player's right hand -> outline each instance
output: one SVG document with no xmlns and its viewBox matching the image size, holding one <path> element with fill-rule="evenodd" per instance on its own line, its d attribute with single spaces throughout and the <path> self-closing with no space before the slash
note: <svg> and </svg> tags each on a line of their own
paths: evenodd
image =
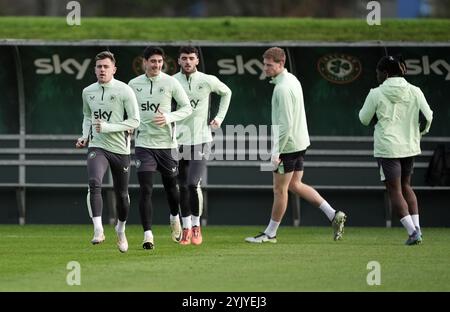
<svg viewBox="0 0 450 312">
<path fill-rule="evenodd" d="M 78 138 L 77 142 L 76 143 L 76 148 L 83 148 L 87 145 L 88 141 L 88 138 Z"/>
<path fill-rule="evenodd" d="M 281 159 L 279 158 L 279 154 L 273 154 L 271 158 L 271 162 L 275 169 L 278 167 L 281 162 Z"/>
<path fill-rule="evenodd" d="M 166 125 L 167 121 L 165 116 L 158 110 L 158 114 L 156 114 L 153 120 L 155 124 L 161 127 L 165 125 Z"/>
</svg>

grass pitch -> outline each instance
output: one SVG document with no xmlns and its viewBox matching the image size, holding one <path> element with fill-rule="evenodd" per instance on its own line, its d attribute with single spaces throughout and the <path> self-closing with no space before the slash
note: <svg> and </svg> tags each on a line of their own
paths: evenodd
<svg viewBox="0 0 450 312">
<path fill-rule="evenodd" d="M 262 227 L 210 226 L 203 228 L 204 242 L 201 246 L 182 246 L 171 242 L 169 226 L 154 226 L 156 250 L 150 251 L 141 248 L 142 230 L 138 225 L 127 226 L 127 234 L 130 247 L 126 254 L 122 254 L 116 249 L 114 229 L 110 226 L 105 227 L 106 241 L 102 244 L 94 246 L 90 244 L 93 228 L 89 225 L 1 225 L 0 230 L 0 291 L 168 291 L 172 292 L 211 291 L 382 291 L 450 291 L 450 229 L 424 228 L 424 244 L 417 246 L 403 246 L 406 236 L 404 228 L 347 228 L 343 241 L 333 242 L 331 227 L 281 227 L 278 233 L 278 243 L 257 245 L 245 243 L 244 237 L 256 234 Z M 69 286 L 66 282 L 66 277 L 71 271 L 66 268 L 69 261 L 78 261 L 81 268 L 80 278 L 81 285 Z M 381 270 L 381 285 L 368 286 L 366 276 L 371 272 L 366 265 L 371 261 L 379 262 Z"/>
</svg>

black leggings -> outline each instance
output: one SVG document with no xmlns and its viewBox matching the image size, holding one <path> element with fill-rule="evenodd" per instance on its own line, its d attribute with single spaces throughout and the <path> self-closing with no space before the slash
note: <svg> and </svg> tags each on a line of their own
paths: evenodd
<svg viewBox="0 0 450 312">
<path fill-rule="evenodd" d="M 100 148 L 88 148 L 88 154 L 87 165 L 89 181 L 89 191 L 87 201 L 88 207 L 91 212 L 91 216 L 94 217 L 102 216 L 103 202 L 101 191 L 103 178 L 109 166 L 112 174 L 114 192 L 116 197 L 118 218 L 122 222 L 127 220 L 130 204 L 128 190 L 128 186 L 130 171 L 130 156 L 113 153 Z"/>
<path fill-rule="evenodd" d="M 185 217 L 192 215 L 200 217 L 203 206 L 203 197 L 201 188 L 202 176 L 204 175 L 206 168 L 206 160 L 185 160 L 183 159 L 179 161 L 179 173 L 178 178 L 180 189 L 180 204 L 182 216 Z"/>
<path fill-rule="evenodd" d="M 143 172 L 138 172 L 138 179 L 140 186 L 139 209 L 142 226 L 144 231 L 151 230 L 152 225 L 153 209 L 152 201 L 151 200 L 153 188 L 153 182 L 152 180 L 153 172 L 149 171 L 145 171 Z M 162 180 L 166 194 L 169 205 L 171 215 L 176 216 L 179 211 L 179 204 L 180 198 L 176 183 L 176 177 L 166 176 L 162 176 Z"/>
</svg>

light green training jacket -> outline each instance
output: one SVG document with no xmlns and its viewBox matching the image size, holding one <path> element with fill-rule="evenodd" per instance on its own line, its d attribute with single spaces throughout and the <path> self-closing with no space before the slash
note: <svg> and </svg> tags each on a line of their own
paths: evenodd
<svg viewBox="0 0 450 312">
<path fill-rule="evenodd" d="M 420 144 L 421 136 L 429 131 L 432 122 L 433 114 L 426 100 L 422 91 L 417 87 L 409 83 L 403 77 L 393 77 L 387 79 L 377 88 L 371 89 L 359 114 L 360 121 L 367 127 L 375 116 L 378 120 L 375 126 L 374 135 L 374 156 L 385 158 L 401 158 L 414 156 L 421 153 Z M 419 115 L 421 111 L 426 120 L 426 125 L 424 130 L 420 133 L 419 126 Z"/>
<path fill-rule="evenodd" d="M 130 80 L 129 85 L 135 93 L 138 101 L 141 123 L 136 133 L 135 146 L 147 148 L 158 149 L 177 148 L 177 142 L 175 133 L 176 129 L 173 128 L 172 122 L 177 122 L 189 116 L 192 112 L 188 97 L 179 82 L 171 76 L 161 72 L 158 76 L 152 77 L 148 77 L 144 74 Z M 153 120 L 155 116 L 160 113 L 164 114 L 167 124 L 163 126 L 156 125 Z M 172 111 L 172 100 L 176 100 L 177 110 Z"/>
<path fill-rule="evenodd" d="M 209 105 L 210 93 L 216 93 L 221 97 L 217 114 L 213 119 L 217 119 L 221 122 L 223 121 L 227 112 L 230 103 L 232 91 L 215 76 L 196 71 L 187 78 L 186 75 L 180 72 L 172 76 L 177 79 L 183 87 L 189 98 L 193 112 L 190 116 L 177 123 L 177 135 L 178 143 L 184 145 L 194 145 L 213 141 L 208 121 Z"/>
<path fill-rule="evenodd" d="M 130 87 L 126 83 L 113 79 L 106 84 L 94 83 L 85 88 L 82 93 L 83 109 L 83 138 L 89 138 L 89 147 L 98 147 L 117 154 L 130 155 L 130 135 L 127 131 L 139 127 L 139 113 L 136 98 Z M 92 126 L 92 120 L 99 119 L 104 120 L 101 129 L 101 133 L 97 133 Z"/>
<path fill-rule="evenodd" d="M 275 139 L 274 149 L 273 147 L 272 155 L 284 153 L 288 153 L 305 150 L 310 144 L 304 105 L 302 88 L 300 83 L 297 78 L 285 69 L 285 70 L 270 81 L 275 84 L 275 86 L 272 97 L 272 126 L 278 126 L 279 131 L 278 136 L 278 145 Z"/>
</svg>

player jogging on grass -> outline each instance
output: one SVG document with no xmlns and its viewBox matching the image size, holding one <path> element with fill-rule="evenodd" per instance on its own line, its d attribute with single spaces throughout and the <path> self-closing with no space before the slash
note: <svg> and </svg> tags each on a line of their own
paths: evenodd
<svg viewBox="0 0 450 312">
<path fill-rule="evenodd" d="M 406 66 L 402 59 L 391 56 L 384 56 L 378 62 L 376 71 L 379 87 L 371 89 L 359 114 L 360 121 L 366 126 L 375 122 L 374 139 L 374 156 L 377 160 L 381 178 L 385 185 L 393 210 L 400 216 L 400 221 L 407 231 L 409 236 L 405 244 L 414 245 L 422 242 L 422 235 L 420 225 L 417 198 L 410 184 L 413 171 L 414 156 L 421 154 L 420 143 L 421 136 L 428 132 L 432 123 L 433 114 L 421 90 L 407 82 L 403 77 L 406 72 Z M 420 120 L 419 116 L 423 116 L 426 120 L 423 131 L 420 130 Z"/>
<path fill-rule="evenodd" d="M 248 237 L 244 240 L 250 243 L 277 243 L 276 234 L 287 207 L 288 197 L 288 189 L 323 211 L 332 224 L 334 231 L 334 240 L 341 240 L 347 215 L 340 211 L 336 212 L 320 195 L 316 190 L 302 182 L 304 154 L 310 143 L 308 132 L 301 85 L 297 78 L 285 69 L 286 56 L 284 50 L 275 46 L 265 51 L 263 55 L 264 72 L 268 77 L 272 78 L 271 83 L 275 84 L 272 99 L 272 125 L 277 126 L 279 130 L 279 134 L 275 141 L 275 147 L 272 154 L 272 162 L 275 168 L 273 175 L 274 186 L 273 184 L 274 199 L 272 210 L 271 219 L 265 231 L 253 237 Z"/>
<path fill-rule="evenodd" d="M 189 117 L 179 122 L 177 128 L 179 148 L 181 159 L 179 163 L 179 174 L 178 178 L 180 189 L 180 203 L 182 215 L 183 234 L 179 244 L 186 245 L 190 244 L 199 245 L 203 242 L 200 224 L 200 218 L 203 207 L 203 199 L 201 187 L 202 178 L 206 170 L 206 163 L 209 153 L 212 136 L 210 127 L 219 128 L 226 115 L 231 99 L 231 90 L 215 76 L 202 73 L 196 69 L 199 62 L 199 51 L 194 47 L 187 46 L 180 48 L 178 62 L 181 68 L 180 72 L 174 75 L 188 95 L 193 112 Z M 221 98 L 217 115 L 209 122 L 209 103 L 211 93 L 217 93 Z"/>
<path fill-rule="evenodd" d="M 95 244 L 102 243 L 105 239 L 102 221 L 102 215 L 103 203 L 101 191 L 103 178 L 109 166 L 112 174 L 114 190 L 117 202 L 118 222 L 115 228 L 117 235 L 117 244 L 120 251 L 125 253 L 128 249 L 128 244 L 125 234 L 125 225 L 128 215 L 130 205 L 128 189 L 130 170 L 130 131 L 139 126 L 139 116 L 136 98 L 130 87 L 124 83 L 113 78 L 116 70 L 114 55 L 107 50 L 96 55 L 95 73 L 98 81 L 85 88 L 82 93 L 84 119 L 82 127 L 83 135 L 76 141 L 76 148 L 83 148 L 89 143 L 88 150 L 87 165 L 89 181 L 89 189 L 87 197 L 87 204 L 94 226 L 94 236 L 91 242 Z"/>
<path fill-rule="evenodd" d="M 188 97 L 182 87 L 177 80 L 161 71 L 163 66 L 165 54 L 160 47 L 147 47 L 143 53 L 143 62 L 145 73 L 131 80 L 129 85 L 135 93 L 138 100 L 141 119 L 140 125 L 136 132 L 135 147 L 136 165 L 140 189 L 139 208 L 144 234 L 143 249 L 154 249 L 154 239 L 152 229 L 152 216 L 153 208 L 151 199 L 153 188 L 153 174 L 156 170 L 161 173 L 163 183 L 170 209 L 170 218 L 171 234 L 173 241 L 178 242 L 181 237 L 181 226 L 179 216 L 179 191 L 177 187 L 176 178 L 178 174 L 178 164 L 176 154 L 177 145 L 175 123 L 189 116 L 192 112 Z M 172 100 L 176 101 L 177 109 L 172 112 Z"/>
</svg>

